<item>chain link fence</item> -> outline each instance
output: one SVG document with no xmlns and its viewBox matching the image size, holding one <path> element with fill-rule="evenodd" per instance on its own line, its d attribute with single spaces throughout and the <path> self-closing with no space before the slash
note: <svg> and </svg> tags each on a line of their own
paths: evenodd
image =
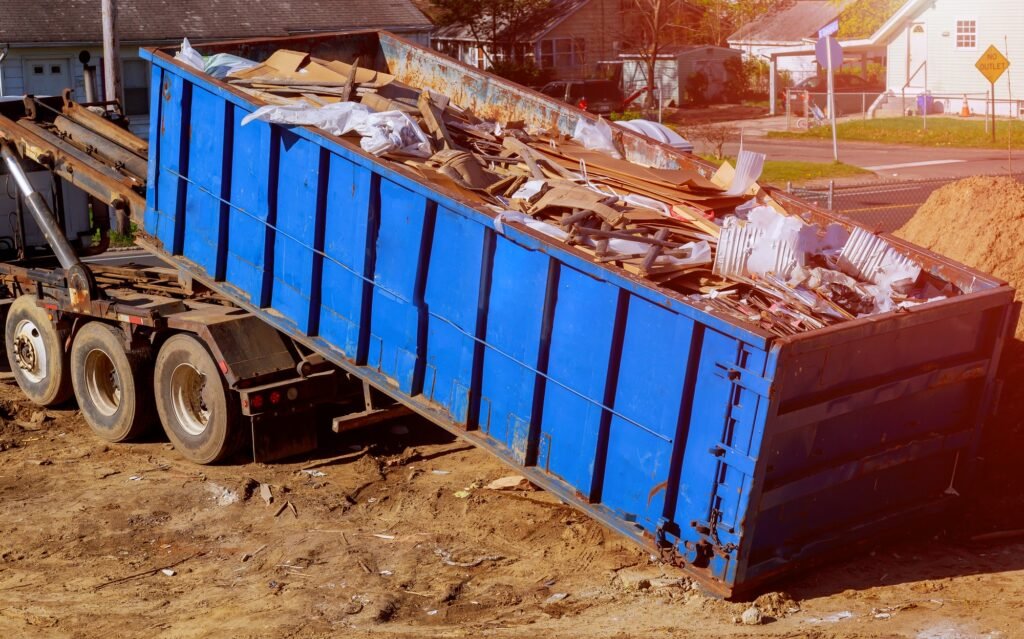
<svg viewBox="0 0 1024 639">
<path fill-rule="evenodd" d="M 964 178 L 959 177 L 904 181 L 876 179 L 869 182 L 855 183 L 844 182 L 840 185 L 831 182 L 824 186 L 806 187 L 795 187 L 791 185 L 778 185 L 796 197 L 825 209 L 840 213 L 870 227 L 890 234 L 904 225 L 936 189 Z M 1024 182 L 1024 172 L 1012 175 L 1015 179 Z"/>
</svg>

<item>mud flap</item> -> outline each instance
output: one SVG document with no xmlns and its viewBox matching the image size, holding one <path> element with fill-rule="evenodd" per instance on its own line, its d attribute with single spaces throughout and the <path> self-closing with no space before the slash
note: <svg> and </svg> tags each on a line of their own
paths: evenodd
<svg viewBox="0 0 1024 639">
<path fill-rule="evenodd" d="M 251 424 L 253 461 L 261 463 L 281 460 L 315 450 L 319 444 L 315 420 L 315 411 L 310 409 L 287 414 L 283 416 L 257 415 L 250 418 Z"/>
</svg>

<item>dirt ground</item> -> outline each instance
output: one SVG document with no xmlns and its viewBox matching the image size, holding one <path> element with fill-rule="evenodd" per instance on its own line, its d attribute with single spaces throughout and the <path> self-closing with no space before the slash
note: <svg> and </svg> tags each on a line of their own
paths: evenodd
<svg viewBox="0 0 1024 639">
<path fill-rule="evenodd" d="M 754 626 L 738 622 L 751 603 L 729 603 L 706 596 L 679 572 L 658 564 L 645 553 L 541 491 L 496 492 L 480 486 L 509 473 L 498 461 L 417 419 L 335 437 L 312 456 L 292 463 L 198 467 L 183 461 L 165 441 L 110 446 L 93 437 L 75 409 L 40 411 L 26 402 L 12 383 L 0 383 L 0 636 L 9 637 L 451 637 L 903 637 L 919 639 L 954 639 L 1024 636 L 1024 545 L 1018 540 L 972 542 L 942 534 L 925 540 L 889 542 L 853 560 L 826 565 L 776 586 L 789 594 L 770 593 L 757 601 L 764 623 Z M 982 530 L 1014 523 L 976 513 L 966 518 Z M 995 485 L 989 490 L 1016 512 L 1003 513 L 1015 519 L 1020 503 Z"/>
<path fill-rule="evenodd" d="M 761 106 L 742 104 L 718 104 L 702 106 L 687 106 L 682 108 L 668 109 L 662 114 L 666 122 L 683 126 L 689 126 L 761 118 L 768 115 L 768 106 Z M 653 113 L 655 120 L 658 114 Z"/>
</svg>

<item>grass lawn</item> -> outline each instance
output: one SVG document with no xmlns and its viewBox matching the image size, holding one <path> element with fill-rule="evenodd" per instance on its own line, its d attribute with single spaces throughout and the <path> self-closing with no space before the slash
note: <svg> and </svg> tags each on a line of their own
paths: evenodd
<svg viewBox="0 0 1024 639">
<path fill-rule="evenodd" d="M 818 179 L 837 178 L 871 174 L 871 172 L 855 166 L 838 162 L 775 161 L 769 160 L 765 162 L 763 173 L 757 182 L 764 184 L 783 186 L 788 182 L 798 183 Z"/>
<path fill-rule="evenodd" d="M 778 186 L 785 186 L 787 182 L 800 183 L 812 180 L 847 177 L 862 175 L 871 175 L 870 171 L 848 164 L 832 162 L 781 161 L 767 160 L 764 165 L 762 175 L 757 181 L 762 184 Z M 706 160 L 717 167 L 722 161 L 706 156 L 701 156 Z M 726 158 L 731 163 L 735 165 L 735 158 Z"/>
<path fill-rule="evenodd" d="M 926 131 L 922 126 L 922 119 L 918 117 L 901 117 L 870 120 L 854 120 L 838 123 L 837 136 L 843 140 L 876 142 L 883 144 L 904 144 L 943 147 L 976 148 L 993 148 L 1006 149 L 1008 145 L 1008 135 L 1015 146 L 1024 147 L 1024 122 L 1013 120 L 996 120 L 996 141 L 992 142 L 991 133 L 986 133 L 984 119 L 980 117 L 961 119 L 950 117 L 929 117 Z M 831 139 L 831 129 L 826 126 L 803 132 L 792 131 L 768 132 L 768 138 L 799 139 Z"/>
</svg>

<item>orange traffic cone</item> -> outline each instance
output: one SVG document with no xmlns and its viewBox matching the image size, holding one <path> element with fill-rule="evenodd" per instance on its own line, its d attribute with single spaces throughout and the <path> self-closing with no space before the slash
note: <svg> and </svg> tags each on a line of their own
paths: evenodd
<svg viewBox="0 0 1024 639">
<path fill-rule="evenodd" d="M 960 117 L 970 117 L 971 113 L 966 94 L 963 97 L 962 105 L 960 113 Z"/>
</svg>

